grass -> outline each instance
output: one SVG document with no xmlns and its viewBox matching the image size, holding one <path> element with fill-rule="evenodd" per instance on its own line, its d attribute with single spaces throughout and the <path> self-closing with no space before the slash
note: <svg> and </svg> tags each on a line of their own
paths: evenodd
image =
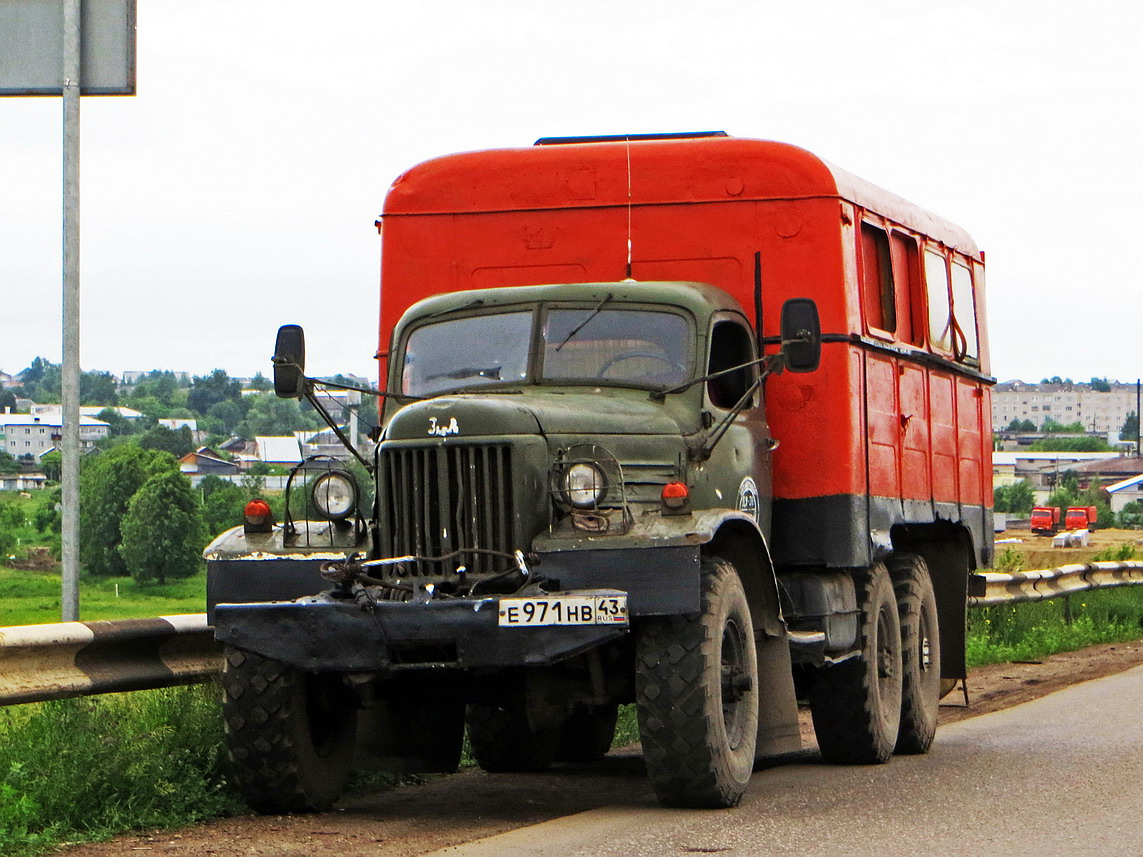
<svg viewBox="0 0 1143 857">
<path fill-rule="evenodd" d="M 80 583 L 80 619 L 85 620 L 141 618 L 188 613 L 200 613 L 205 611 L 206 576 L 204 571 L 193 577 L 161 584 L 141 585 L 129 577 L 111 578 L 82 577 Z M 59 573 L 22 571 L 0 566 L 0 626 L 59 622 L 61 615 L 61 579 Z"/>
<path fill-rule="evenodd" d="M 1118 588 L 1089 591 L 1051 600 L 973 609 L 968 614 L 967 662 L 969 666 L 1017 661 L 1034 661 L 1059 652 L 1072 651 L 1095 645 L 1143 639 L 1143 586 L 1125 586 Z"/>
<path fill-rule="evenodd" d="M 0 854 L 31 855 L 53 849 L 62 843 L 103 839 L 128 830 L 179 827 L 205 819 L 245 811 L 241 802 L 228 788 L 223 771 L 222 725 L 216 684 L 57 701 L 0 709 Z"/>
</svg>

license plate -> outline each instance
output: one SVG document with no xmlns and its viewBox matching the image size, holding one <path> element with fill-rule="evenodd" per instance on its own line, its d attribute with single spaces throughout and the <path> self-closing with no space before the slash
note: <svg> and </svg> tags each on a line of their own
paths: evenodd
<svg viewBox="0 0 1143 857">
<path fill-rule="evenodd" d="M 533 627 L 559 625 L 628 625 L 627 598 L 626 594 L 605 595 L 582 595 L 554 596 L 539 598 L 513 598 L 500 600 L 498 622 L 499 626 L 514 627 Z"/>
</svg>

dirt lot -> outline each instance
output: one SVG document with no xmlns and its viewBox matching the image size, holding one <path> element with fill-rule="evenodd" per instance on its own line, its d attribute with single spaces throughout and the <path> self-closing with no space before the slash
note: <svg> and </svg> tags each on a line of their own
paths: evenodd
<svg viewBox="0 0 1143 857">
<path fill-rule="evenodd" d="M 996 552 L 999 557 L 1008 547 L 1024 556 L 1023 570 L 1052 568 L 1064 564 L 1089 562 L 1099 552 L 1109 548 L 1116 549 L 1125 544 L 1135 545 L 1136 559 L 1143 559 L 1143 535 L 1139 530 L 1099 529 L 1091 531 L 1089 548 L 1052 549 L 1052 537 L 1033 534 L 1029 530 L 1012 530 L 997 534 Z"/>
<path fill-rule="evenodd" d="M 309 816 L 242 817 L 220 820 L 186 830 L 120 838 L 113 841 L 64 849 L 68 857 L 118 857 L 126 853 L 183 856 L 247 857 L 251 855 L 307 855 L 325 849 L 342 857 L 420 855 L 437 849 L 608 804 L 650 804 L 653 800 L 644 779 L 638 747 L 613 751 L 601 764 L 588 767 L 563 766 L 543 774 L 494 776 L 476 770 L 374 795 L 354 797 L 335 812 Z M 960 686 L 942 702 L 941 723 L 948 723 L 1012 706 L 1047 694 L 1068 685 L 1108 675 L 1143 664 L 1142 642 L 1104 646 L 1055 656 L 1038 663 L 989 666 L 972 671 L 967 683 L 968 706 Z M 803 744 L 813 749 L 812 728 L 803 716 Z"/>
</svg>

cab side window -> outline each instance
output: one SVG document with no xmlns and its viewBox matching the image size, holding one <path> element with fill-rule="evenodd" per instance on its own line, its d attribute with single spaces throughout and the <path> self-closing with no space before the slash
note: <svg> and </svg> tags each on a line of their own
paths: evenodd
<svg viewBox="0 0 1143 857">
<path fill-rule="evenodd" d="M 897 331 L 896 299 L 893 268 L 888 235 L 883 229 L 864 221 L 861 225 L 861 277 L 867 324 L 869 328 L 891 334 Z"/>
<path fill-rule="evenodd" d="M 716 322 L 712 330 L 710 342 L 710 355 L 707 372 L 709 374 L 751 362 L 755 359 L 753 337 L 747 326 L 735 321 L 724 320 Z M 708 396 L 712 405 L 722 409 L 731 409 L 744 397 L 756 377 L 755 366 L 746 366 L 741 369 L 723 374 L 707 382 Z M 752 401 L 747 407 L 754 406 Z"/>
<path fill-rule="evenodd" d="M 976 361 L 979 357 L 979 346 L 972 274 L 960 256 L 955 254 L 951 262 L 942 254 L 927 249 L 924 254 L 930 343 L 935 350 L 951 354 L 958 361 Z"/>
</svg>

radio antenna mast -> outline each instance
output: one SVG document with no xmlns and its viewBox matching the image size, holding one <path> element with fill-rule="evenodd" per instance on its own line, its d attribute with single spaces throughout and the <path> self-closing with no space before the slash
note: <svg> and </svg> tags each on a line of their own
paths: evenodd
<svg viewBox="0 0 1143 857">
<path fill-rule="evenodd" d="M 627 207 L 626 280 L 633 280 L 632 271 L 632 176 L 631 163 L 630 136 L 625 134 L 627 173 Z"/>
</svg>

